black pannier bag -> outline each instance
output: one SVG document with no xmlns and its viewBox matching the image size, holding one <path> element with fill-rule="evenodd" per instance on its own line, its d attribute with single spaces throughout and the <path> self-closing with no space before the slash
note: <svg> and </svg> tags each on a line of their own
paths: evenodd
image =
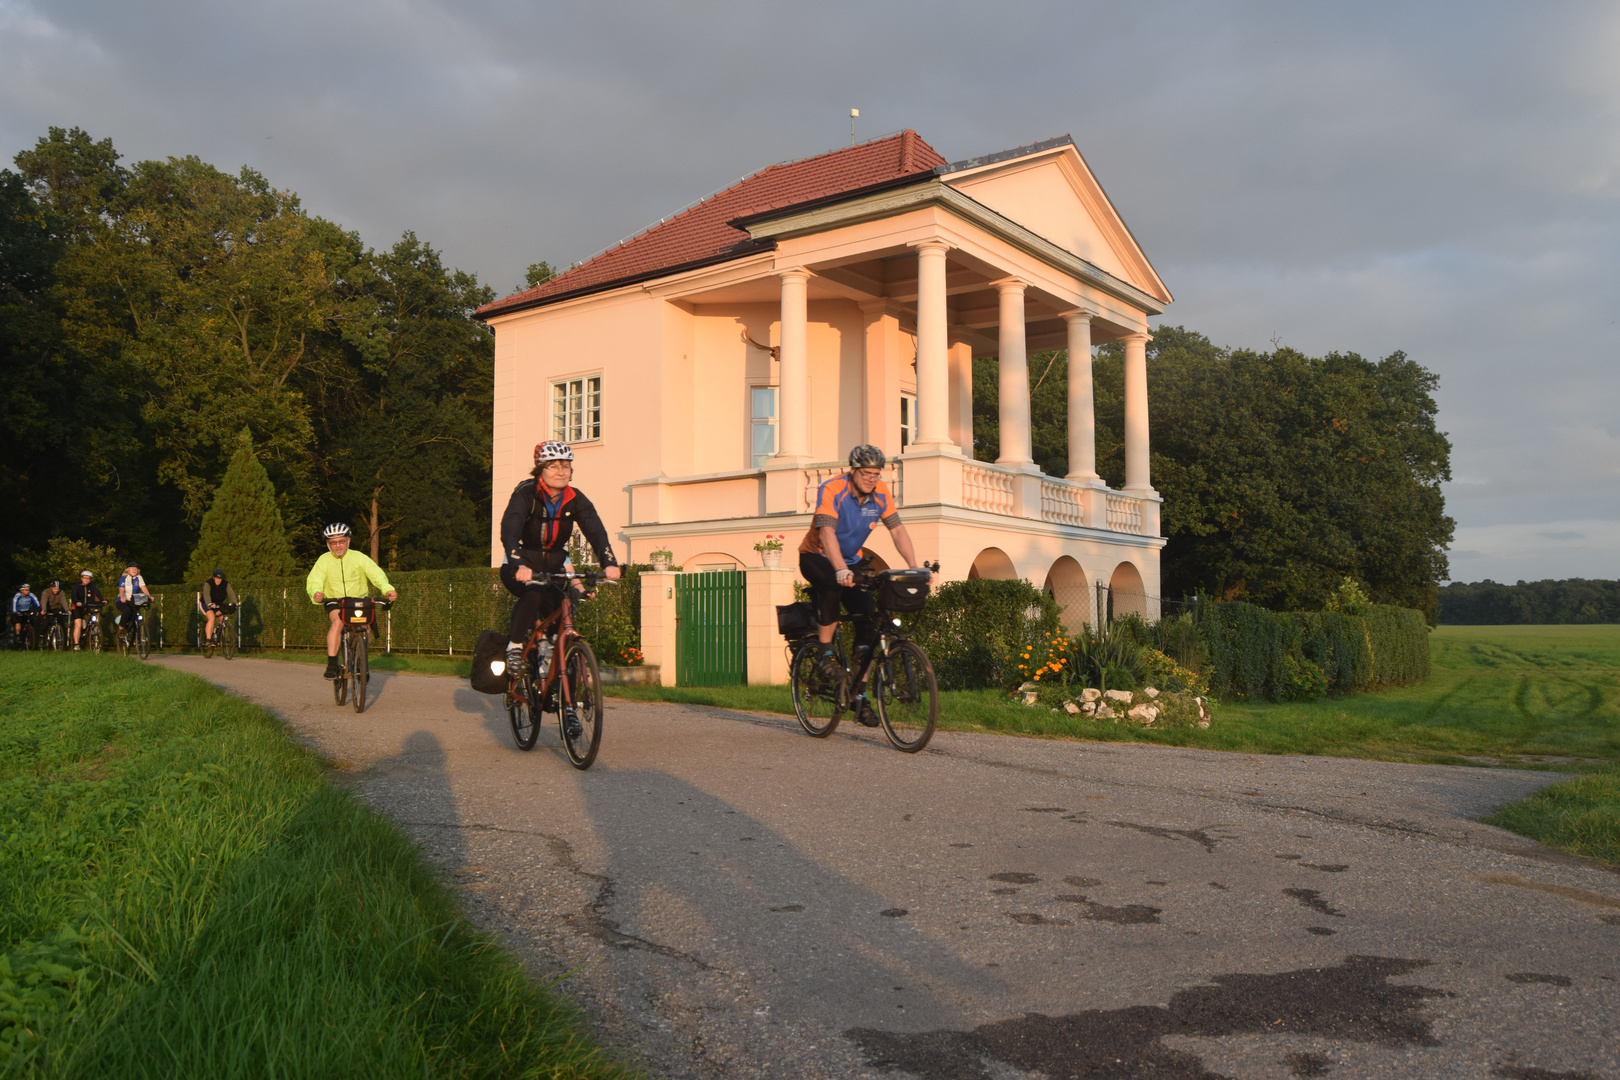
<svg viewBox="0 0 1620 1080">
<path fill-rule="evenodd" d="M 487 629 L 479 635 L 474 647 L 470 678 L 472 689 L 485 694 L 504 694 L 507 687 L 507 678 L 504 668 L 506 647 L 508 643 L 507 634 Z M 491 668 L 491 663 L 499 660 L 503 666 L 501 673 L 497 675 Z"/>
<path fill-rule="evenodd" d="M 807 602 L 798 602 L 788 605 L 780 605 L 776 607 L 779 631 L 795 651 L 802 644 L 817 637 L 817 622 L 813 605 Z"/>
<path fill-rule="evenodd" d="M 877 596 L 880 607 L 886 611 L 903 613 L 920 611 L 924 608 L 930 589 L 930 572 L 922 569 L 910 570 L 888 570 L 882 574 Z"/>
</svg>

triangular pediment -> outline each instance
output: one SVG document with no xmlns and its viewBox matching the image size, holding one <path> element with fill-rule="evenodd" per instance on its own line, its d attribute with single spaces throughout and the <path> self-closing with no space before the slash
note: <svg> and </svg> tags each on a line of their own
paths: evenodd
<svg viewBox="0 0 1620 1080">
<path fill-rule="evenodd" d="M 1065 250 L 1166 303 L 1173 299 L 1070 139 L 1066 138 L 999 155 L 957 163 L 940 170 L 940 179 L 954 189 Z"/>
</svg>

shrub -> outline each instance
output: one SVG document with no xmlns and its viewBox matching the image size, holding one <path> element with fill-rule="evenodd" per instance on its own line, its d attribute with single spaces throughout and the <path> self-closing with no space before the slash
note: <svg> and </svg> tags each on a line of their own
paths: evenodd
<svg viewBox="0 0 1620 1080">
<path fill-rule="evenodd" d="M 1423 681 L 1430 673 L 1426 623 L 1422 612 L 1386 605 L 1356 605 L 1353 613 L 1346 610 L 1303 613 L 1275 613 L 1244 603 L 1205 604 L 1197 629 L 1210 660 L 1203 671 L 1213 692 L 1221 696 L 1240 696 L 1258 700 L 1308 700 L 1329 693 L 1350 693 L 1381 686 Z"/>
<path fill-rule="evenodd" d="M 1011 660 L 1045 641 L 1059 629 L 1059 607 L 1049 594 L 1022 580 L 982 579 L 952 582 L 936 590 L 925 610 L 908 619 L 908 629 L 930 656 L 941 689 L 987 688 L 1005 685 L 1014 676 L 1017 665 Z"/>
<path fill-rule="evenodd" d="M 1335 693 L 1353 692 L 1368 686 L 1372 673 L 1372 654 L 1367 621 L 1363 616 L 1326 611 L 1295 614 L 1302 636 L 1301 649 L 1304 657 L 1317 664 L 1326 677 L 1328 692 Z"/>
<path fill-rule="evenodd" d="M 1390 605 L 1369 605 L 1363 617 L 1366 621 L 1372 658 L 1371 687 L 1419 682 L 1429 677 L 1431 671 L 1428 641 L 1429 628 L 1422 612 Z"/>
</svg>

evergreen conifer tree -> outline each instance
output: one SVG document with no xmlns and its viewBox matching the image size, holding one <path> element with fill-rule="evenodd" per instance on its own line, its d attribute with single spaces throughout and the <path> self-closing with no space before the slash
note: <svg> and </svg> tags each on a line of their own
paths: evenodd
<svg viewBox="0 0 1620 1080">
<path fill-rule="evenodd" d="M 188 580 L 200 581 L 218 566 L 232 579 L 290 576 L 295 570 L 272 480 L 254 453 L 251 435 L 245 427 L 239 437 L 239 444 L 210 505 L 202 518 L 199 538 L 190 558 Z"/>
</svg>

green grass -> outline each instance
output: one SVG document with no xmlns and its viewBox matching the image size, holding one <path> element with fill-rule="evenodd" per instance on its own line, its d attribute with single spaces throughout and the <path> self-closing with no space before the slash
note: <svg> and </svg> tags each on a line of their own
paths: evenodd
<svg viewBox="0 0 1620 1080">
<path fill-rule="evenodd" d="M 468 1076 L 603 1077 L 625 1075 L 591 1046 L 567 1008 L 531 983 L 507 953 L 460 918 L 454 899 L 401 833 L 325 780 L 322 761 L 293 744 L 272 716 L 195 678 L 131 660 L 82 655 L 0 656 L 0 1076 Z"/>
<path fill-rule="evenodd" d="M 1563 849 L 1620 865 L 1620 625 L 1440 627 L 1430 636 L 1433 675 L 1422 684 L 1306 703 L 1267 704 L 1221 703 L 1210 729 L 1145 730 L 1130 724 L 1092 721 L 1012 704 L 998 691 L 942 692 L 940 728 L 1098 741 L 1131 741 L 1250 753 L 1323 755 L 1419 763 L 1509 766 L 1590 774 L 1549 788 L 1530 799 L 1500 811 L 1491 822 Z M 790 697 L 784 687 L 679 688 L 608 687 L 608 695 L 643 700 L 665 700 L 746 710 L 792 713 Z"/>
</svg>

